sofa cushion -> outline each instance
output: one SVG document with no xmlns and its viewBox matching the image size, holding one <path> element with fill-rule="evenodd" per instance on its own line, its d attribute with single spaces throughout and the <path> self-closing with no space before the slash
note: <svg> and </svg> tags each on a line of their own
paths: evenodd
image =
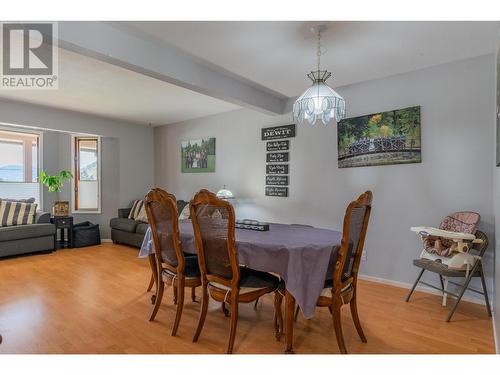
<svg viewBox="0 0 500 375">
<path fill-rule="evenodd" d="M 136 228 L 136 233 L 141 234 L 145 234 L 149 226 L 148 224 L 144 223 L 139 223 Z"/>
<path fill-rule="evenodd" d="M 0 242 L 40 237 L 49 236 L 53 236 L 56 230 L 55 225 L 51 224 L 29 224 L 27 225 L 23 225 L 4 227 L 0 227 Z"/>
<path fill-rule="evenodd" d="M 124 231 L 127 232 L 134 233 L 138 224 L 138 222 L 132 219 L 124 218 L 112 218 L 110 222 L 110 224 L 111 228 Z"/>
<path fill-rule="evenodd" d="M 9 202 L 16 202 L 31 203 L 35 203 L 35 199 L 33 196 L 32 198 L 24 199 L 16 199 L 4 198 L 0 198 L 0 200 L 3 200 Z"/>
<path fill-rule="evenodd" d="M 128 217 L 130 219 L 137 219 L 142 208 L 144 204 L 144 201 L 142 200 L 134 200 L 132 206 L 131 210 Z"/>
<path fill-rule="evenodd" d="M 179 215 L 179 220 L 185 220 L 190 218 L 190 209 L 189 205 L 185 205 L 183 209 Z"/>
<path fill-rule="evenodd" d="M 4 227 L 9 226 L 32 224 L 35 222 L 35 216 L 37 205 L 36 203 L 29 203 L 12 201 L 2 200 L 0 202 L 0 226 Z"/>
<path fill-rule="evenodd" d="M 138 214 L 135 218 L 135 220 L 144 223 L 148 223 L 148 219 L 145 207 L 145 205 L 143 204 Z"/>
<path fill-rule="evenodd" d="M 190 203 L 183 200 L 177 200 L 178 214 L 179 216 L 183 210 L 185 207 L 185 206 L 189 204 Z"/>
</svg>

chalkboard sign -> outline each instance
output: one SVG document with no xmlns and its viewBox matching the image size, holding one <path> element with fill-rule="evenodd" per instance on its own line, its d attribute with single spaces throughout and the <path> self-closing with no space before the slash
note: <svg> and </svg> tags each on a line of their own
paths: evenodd
<svg viewBox="0 0 500 375">
<path fill-rule="evenodd" d="M 281 151 L 288 151 L 289 149 L 290 142 L 289 140 L 286 140 L 282 141 L 268 141 L 267 144 L 267 150 L 268 152 Z"/>
<path fill-rule="evenodd" d="M 272 176 L 268 175 L 267 177 L 266 175 L 266 185 L 276 185 L 285 186 L 289 185 L 289 176 Z"/>
<path fill-rule="evenodd" d="M 284 197 L 288 197 L 288 187 L 276 186 L 266 186 L 265 191 L 265 195 L 268 196 Z"/>
<path fill-rule="evenodd" d="M 295 137 L 295 124 L 290 124 L 292 125 L 276 126 L 277 127 L 262 128 L 261 131 L 262 140 L 268 140 L 281 139 Z"/>
<path fill-rule="evenodd" d="M 287 152 L 278 152 L 276 153 L 267 153 L 266 161 L 269 163 L 284 162 L 288 162 L 289 160 L 289 153 Z"/>
<path fill-rule="evenodd" d="M 289 173 L 289 165 L 287 164 L 267 164 L 266 167 L 266 174 L 284 175 L 288 175 Z"/>
</svg>

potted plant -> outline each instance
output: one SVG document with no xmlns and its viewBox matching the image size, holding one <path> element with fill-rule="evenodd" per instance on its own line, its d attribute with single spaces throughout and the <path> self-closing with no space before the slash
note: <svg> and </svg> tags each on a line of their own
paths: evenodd
<svg viewBox="0 0 500 375">
<path fill-rule="evenodd" d="M 67 180 L 71 180 L 73 177 L 72 173 L 66 170 L 61 170 L 58 174 L 54 175 L 50 175 L 42 170 L 40 174 L 40 181 L 47 187 L 49 192 L 55 193 L 60 192 L 63 185 L 63 181 Z M 55 201 L 52 211 L 54 216 L 69 216 L 69 201 Z"/>
</svg>

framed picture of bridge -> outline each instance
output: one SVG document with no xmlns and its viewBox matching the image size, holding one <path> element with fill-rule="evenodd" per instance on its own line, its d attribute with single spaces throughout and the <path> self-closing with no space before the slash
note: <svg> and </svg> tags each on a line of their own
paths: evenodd
<svg viewBox="0 0 500 375">
<path fill-rule="evenodd" d="M 338 122 L 338 167 L 343 168 L 412 163 L 421 163 L 421 133 L 420 106 L 406 108 L 345 119 Z"/>
</svg>

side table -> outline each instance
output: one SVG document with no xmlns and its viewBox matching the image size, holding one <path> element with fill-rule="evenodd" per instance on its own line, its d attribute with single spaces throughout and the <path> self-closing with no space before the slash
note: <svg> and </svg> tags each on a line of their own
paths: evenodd
<svg viewBox="0 0 500 375">
<path fill-rule="evenodd" d="M 56 231 L 54 237 L 55 248 L 73 248 L 73 217 L 71 216 L 59 217 L 61 216 L 55 216 L 51 217 L 51 221 L 56 227 Z M 57 238 L 58 232 L 60 232 L 60 238 L 58 241 Z M 67 239 L 66 241 L 65 229 L 67 233 Z"/>
</svg>

